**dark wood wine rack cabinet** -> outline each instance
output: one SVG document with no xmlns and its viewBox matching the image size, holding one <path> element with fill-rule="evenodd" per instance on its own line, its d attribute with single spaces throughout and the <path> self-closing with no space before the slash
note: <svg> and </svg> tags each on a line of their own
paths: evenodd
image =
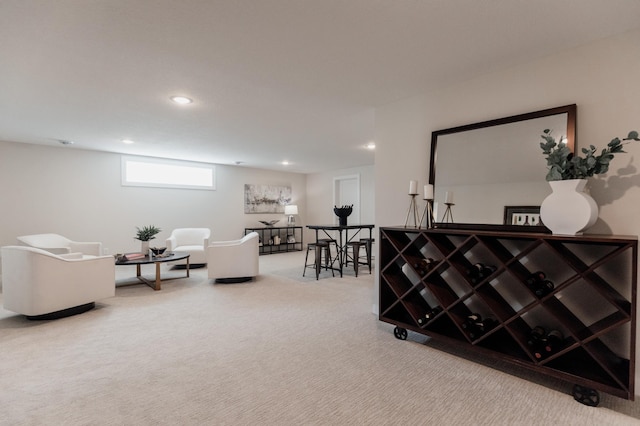
<svg viewBox="0 0 640 426">
<path fill-rule="evenodd" d="M 574 384 L 574 398 L 577 391 L 601 391 L 626 399 L 634 400 L 637 262 L 637 238 L 622 236 L 560 236 L 540 233 L 500 232 L 448 229 L 422 229 L 389 227 L 380 229 L 380 263 L 379 320 L 396 325 L 394 332 L 399 339 L 405 339 L 409 330 L 453 343 Z M 559 331 L 561 335 L 554 348 L 541 356 L 533 350 L 530 331 L 536 326 Z M 470 333 L 465 323 L 475 313 L 494 320 L 482 333 Z M 539 295 L 531 285 L 530 276 L 540 270 L 554 286 Z M 493 266 L 485 277 L 472 279 L 469 273 L 476 263 Z M 424 258 L 431 262 L 425 267 Z"/>
</svg>

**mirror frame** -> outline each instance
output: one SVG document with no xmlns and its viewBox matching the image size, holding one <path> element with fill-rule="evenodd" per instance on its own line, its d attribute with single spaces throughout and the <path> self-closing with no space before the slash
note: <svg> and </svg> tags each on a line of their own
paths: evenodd
<svg viewBox="0 0 640 426">
<path fill-rule="evenodd" d="M 565 113 L 567 114 L 567 145 L 573 152 L 576 147 L 576 132 L 577 110 L 576 104 L 568 105 L 500 118 L 445 129 L 432 132 L 431 140 L 430 159 L 429 183 L 436 186 L 436 164 L 438 137 L 478 129 L 490 127 Z M 525 227 L 516 225 L 479 224 L 471 223 L 450 223 L 436 222 L 434 227 L 438 228 L 461 229 L 470 229 L 518 232 L 538 232 L 551 233 L 545 226 L 529 226 Z"/>
</svg>

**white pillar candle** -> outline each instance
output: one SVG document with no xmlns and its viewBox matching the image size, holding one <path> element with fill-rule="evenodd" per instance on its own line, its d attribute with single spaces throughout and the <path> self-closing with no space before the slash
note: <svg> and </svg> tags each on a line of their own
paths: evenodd
<svg viewBox="0 0 640 426">
<path fill-rule="evenodd" d="M 453 192 L 447 191 L 445 194 L 445 203 L 452 204 L 453 204 Z"/>
<path fill-rule="evenodd" d="M 417 187 L 418 182 L 415 180 L 411 180 L 410 183 L 409 191 L 409 195 L 416 195 L 418 194 Z"/>
<path fill-rule="evenodd" d="M 428 185 L 424 185 L 424 199 L 426 200 L 430 200 L 434 198 L 434 189 L 433 185 L 429 184 Z"/>
</svg>

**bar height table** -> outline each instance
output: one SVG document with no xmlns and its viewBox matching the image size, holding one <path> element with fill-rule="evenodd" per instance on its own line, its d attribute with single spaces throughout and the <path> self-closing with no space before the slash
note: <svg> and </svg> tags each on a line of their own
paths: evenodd
<svg viewBox="0 0 640 426">
<path fill-rule="evenodd" d="M 329 238 L 335 238 L 328 232 L 335 231 L 338 233 L 338 257 L 341 271 L 347 259 L 347 244 L 359 235 L 362 230 L 369 229 L 369 238 L 372 238 L 372 233 L 375 226 L 374 224 L 360 224 L 342 225 L 334 224 L 332 225 L 307 225 L 307 229 L 315 230 L 316 238 L 316 243 L 318 240 L 321 232 Z M 350 237 L 349 230 L 354 231 Z"/>
</svg>

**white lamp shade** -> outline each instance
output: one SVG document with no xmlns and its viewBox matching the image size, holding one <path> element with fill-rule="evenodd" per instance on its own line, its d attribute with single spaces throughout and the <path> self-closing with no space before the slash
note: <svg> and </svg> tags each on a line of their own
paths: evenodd
<svg viewBox="0 0 640 426">
<path fill-rule="evenodd" d="M 286 205 L 284 211 L 285 214 L 288 215 L 296 215 L 298 214 L 298 210 L 297 205 Z"/>
</svg>

